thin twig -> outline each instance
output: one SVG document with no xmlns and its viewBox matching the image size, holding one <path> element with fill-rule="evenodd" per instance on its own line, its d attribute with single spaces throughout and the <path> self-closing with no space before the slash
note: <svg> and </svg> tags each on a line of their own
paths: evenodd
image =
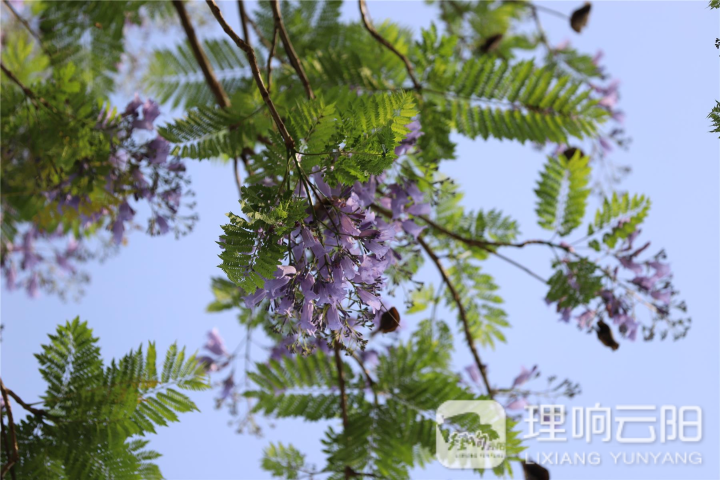
<svg viewBox="0 0 720 480">
<path fill-rule="evenodd" d="M 21 16 L 13 7 L 9 0 L 3 0 L 3 2 L 13 15 L 26 29 L 30 34 L 39 44 L 42 50 L 48 57 L 52 57 L 51 53 L 46 49 L 46 46 L 39 34 L 33 30 L 28 21 Z"/>
<path fill-rule="evenodd" d="M 339 340 L 334 340 L 334 354 L 336 366 L 338 373 L 338 380 L 340 391 L 341 414 L 344 432 L 347 432 L 348 426 L 349 424 L 347 408 L 347 399 L 346 395 L 344 374 L 343 367 L 343 363 L 340 354 L 340 344 Z M 352 475 L 352 469 L 348 466 L 346 466 L 344 472 L 346 480 L 348 480 Z"/>
<path fill-rule="evenodd" d="M 490 251 L 490 253 L 524 271 L 534 278 L 546 284 L 548 281 L 538 274 L 518 262 L 495 251 Z"/>
<path fill-rule="evenodd" d="M 570 252 L 572 249 L 569 245 L 565 245 L 543 240 L 533 239 L 515 243 L 511 242 L 498 242 L 478 240 L 462 236 L 440 225 L 424 215 L 419 215 L 418 217 L 434 229 L 446 235 L 470 246 L 474 246 L 482 248 L 495 247 L 504 247 L 523 248 L 529 245 L 544 245 Z"/>
<path fill-rule="evenodd" d="M 379 34 L 372 24 L 367 11 L 365 0 L 359 0 L 359 7 L 362 20 L 365 27 L 371 35 L 380 43 L 402 60 L 405 65 L 406 69 L 415 89 L 419 91 L 422 87 L 415 75 L 414 69 L 407 56 L 398 51 L 392 44 Z"/>
<path fill-rule="evenodd" d="M 242 180 L 240 175 L 238 158 L 237 156 L 233 158 L 233 165 L 234 175 L 235 181 L 239 196 L 242 197 Z M 246 166 L 246 170 L 248 169 L 247 164 L 243 156 L 243 161 Z"/>
<path fill-rule="evenodd" d="M 287 148 L 293 151 L 295 150 L 295 143 L 285 126 L 273 102 L 272 101 L 262 78 L 254 50 L 250 45 L 240 38 L 228 24 L 224 18 L 218 6 L 214 0 L 206 0 L 206 2 L 218 22 L 226 33 L 245 54 L 250 65 L 253 76 L 262 97 L 269 109 L 272 117 Z"/>
<path fill-rule="evenodd" d="M 271 90 L 272 70 L 272 61 L 275 51 L 277 41 L 278 33 L 278 29 L 275 25 L 273 36 L 271 47 L 269 51 L 267 63 L 267 88 L 269 92 Z"/>
<path fill-rule="evenodd" d="M 2 468 L 0 472 L 0 477 L 4 478 L 6 473 L 12 468 L 15 463 L 19 461 L 19 453 L 12 410 L 9 400 L 7 392 L 1 379 L 0 382 L 0 392 L 4 403 L 4 407 L 8 420 L 8 427 L 10 434 L 10 446 L 12 450 L 12 456 L 8 452 L 8 461 Z"/>
<path fill-rule="evenodd" d="M 275 28 L 279 30 L 280 37 L 289 60 L 299 77 L 302 83 L 308 98 L 315 99 L 315 96 L 307 76 L 290 40 L 287 30 L 283 21 L 279 3 L 278 0 L 271 0 L 270 3 L 273 13 Z M 273 46 L 275 41 L 273 40 Z"/>
<path fill-rule="evenodd" d="M 433 250 L 420 235 L 417 240 L 436 266 L 457 306 L 460 319 L 462 322 L 467 344 L 470 349 L 476 364 L 481 374 L 483 381 L 488 393 L 489 398 L 493 399 L 493 391 L 486 374 L 485 368 L 481 360 L 476 347 L 470 329 L 466 310 L 459 293 L 453 284 L 448 274 L 437 255 Z"/>
<path fill-rule="evenodd" d="M 378 398 L 377 393 L 375 390 L 375 382 L 372 378 L 363 361 L 357 354 L 353 352 L 349 352 L 351 357 L 355 360 L 363 372 L 368 383 L 372 391 L 374 399 L 374 403 L 377 407 L 378 403 Z"/>
<path fill-rule="evenodd" d="M 244 0 L 239 0 L 237 1 L 241 24 L 245 41 L 248 45 L 252 46 L 249 34 L 248 27 L 248 22 L 249 18 L 247 14 L 245 9 Z"/>
</svg>

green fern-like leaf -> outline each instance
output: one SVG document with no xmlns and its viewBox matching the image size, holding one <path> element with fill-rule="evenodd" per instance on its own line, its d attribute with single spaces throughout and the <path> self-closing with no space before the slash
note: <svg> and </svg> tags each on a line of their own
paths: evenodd
<svg viewBox="0 0 720 480">
<path fill-rule="evenodd" d="M 567 235 L 580 225 L 584 216 L 588 197 L 590 190 L 587 186 L 589 182 L 590 170 L 588 165 L 589 157 L 583 157 L 577 150 L 572 157 L 568 159 L 563 155 L 549 158 L 535 191 L 538 200 L 536 210 L 539 225 L 545 229 L 552 230 L 563 236 Z"/>
<path fill-rule="evenodd" d="M 603 243 L 613 249 L 617 242 L 628 238 L 644 220 L 648 214 L 651 204 L 650 200 L 643 195 L 635 195 L 631 196 L 627 193 L 620 195 L 614 192 L 612 197 L 604 199 L 602 207 L 596 212 L 594 221 L 588 227 L 588 235 L 591 236 L 607 229 L 602 238 Z M 594 238 L 588 243 L 596 250 L 600 251 L 600 243 Z"/>
<path fill-rule="evenodd" d="M 305 455 L 303 454 L 293 446 L 289 444 L 286 446 L 279 442 L 276 444 L 271 443 L 263 452 L 263 457 L 261 461 L 261 467 L 275 477 L 281 477 L 290 480 L 297 479 L 305 466 Z"/>
<path fill-rule="evenodd" d="M 153 57 L 149 64 L 145 80 L 151 92 L 161 102 L 172 102 L 173 108 L 184 106 L 188 108 L 215 104 L 216 100 L 205 79 L 188 41 L 167 49 L 160 49 L 153 52 Z M 245 62 L 239 49 L 226 38 L 220 39 L 207 39 L 202 41 L 202 47 L 215 74 L 225 91 L 231 96 L 249 81 L 249 72 L 244 70 Z"/>
</svg>

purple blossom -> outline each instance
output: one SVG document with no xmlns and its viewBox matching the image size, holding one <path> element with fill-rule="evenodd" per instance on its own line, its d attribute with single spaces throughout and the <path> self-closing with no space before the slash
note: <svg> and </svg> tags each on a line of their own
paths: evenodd
<svg viewBox="0 0 720 480">
<path fill-rule="evenodd" d="M 528 404 L 527 399 L 522 397 L 517 399 L 516 399 L 506 405 L 506 409 L 511 410 L 523 410 Z"/>
<path fill-rule="evenodd" d="M 419 235 L 427 226 L 420 226 L 416 224 L 413 220 L 406 220 L 402 222 L 402 226 L 405 232 L 412 236 L 415 239 L 417 239 Z"/>
<path fill-rule="evenodd" d="M 224 342 L 216 327 L 207 333 L 208 339 L 204 347 L 206 349 L 218 356 L 224 356 L 229 355 L 225 347 Z"/>
<path fill-rule="evenodd" d="M 531 370 L 527 370 L 524 366 L 521 369 L 521 373 L 514 379 L 512 387 L 515 388 L 520 386 L 526 383 L 537 371 L 537 365 L 534 365 Z"/>
<path fill-rule="evenodd" d="M 170 146 L 169 142 L 162 137 L 158 136 L 148 144 L 148 159 L 150 164 L 161 164 L 165 163 L 170 152 Z"/>
<path fill-rule="evenodd" d="M 137 119 L 133 122 L 132 126 L 137 129 L 154 130 L 153 121 L 160 115 L 159 106 L 156 102 L 148 98 L 143 105 L 142 111 L 143 115 L 142 119 Z M 134 105 L 134 101 L 129 104 L 126 110 Z M 134 112 L 137 108 L 135 106 Z"/>
<path fill-rule="evenodd" d="M 397 147 L 395 147 L 394 153 L 399 156 L 407 153 L 410 149 L 416 145 L 419 137 L 423 135 L 421 131 L 420 121 L 416 120 L 405 126 L 410 130 L 410 131 Z"/>
</svg>

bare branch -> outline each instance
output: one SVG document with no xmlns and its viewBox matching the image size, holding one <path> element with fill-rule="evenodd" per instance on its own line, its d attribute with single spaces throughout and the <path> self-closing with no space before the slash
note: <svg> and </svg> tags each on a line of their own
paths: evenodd
<svg viewBox="0 0 720 480">
<path fill-rule="evenodd" d="M 250 45 L 240 38 L 228 24 L 224 18 L 218 6 L 214 0 L 206 0 L 206 2 L 218 22 L 226 33 L 245 54 L 250 65 L 253 76 L 259 90 L 264 101 L 268 107 L 271 115 L 287 148 L 294 151 L 295 147 L 295 143 L 285 126 L 275 106 L 272 101 L 262 78 L 254 50 Z"/>
<path fill-rule="evenodd" d="M 307 95 L 311 99 L 316 99 L 308 78 L 294 49 L 283 21 L 281 12 L 278 0 L 271 0 L 270 5 L 272 9 L 276 29 L 278 29 L 288 59 L 298 75 L 302 83 Z"/>
<path fill-rule="evenodd" d="M 443 279 L 447 286 L 450 293 L 458 308 L 459 316 L 462 322 L 467 344 L 470 349 L 477 367 L 480 372 L 489 397 L 493 399 L 493 390 L 487 377 L 484 365 L 482 363 L 476 347 L 475 342 L 470 331 L 469 323 L 466 310 L 459 293 L 453 284 L 448 274 L 437 255 L 420 235 L 417 240 L 436 266 Z"/>
<path fill-rule="evenodd" d="M 405 65 L 408 74 L 414 86 L 415 90 L 421 90 L 422 88 L 415 75 L 414 69 L 408 58 L 400 52 L 388 41 L 379 34 L 372 24 L 367 11 L 365 0 L 359 0 L 359 5 L 361 17 L 365 27 L 371 35 L 380 43 L 402 60 Z"/>
</svg>

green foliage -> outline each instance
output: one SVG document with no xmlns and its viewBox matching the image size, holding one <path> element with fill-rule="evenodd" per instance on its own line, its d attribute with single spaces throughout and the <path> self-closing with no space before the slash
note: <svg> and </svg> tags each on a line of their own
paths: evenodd
<svg viewBox="0 0 720 480">
<path fill-rule="evenodd" d="M 591 90 L 567 75 L 560 75 L 551 67 L 536 68 L 532 61 L 525 61 L 514 64 L 485 57 L 468 60 L 460 66 L 439 62 L 433 66 L 427 76 L 432 88 L 429 95 L 445 99 L 445 112 L 454 120 L 454 125 L 460 133 L 473 138 L 480 136 L 486 139 L 492 137 L 540 143 L 552 142 L 565 143 L 570 136 L 580 138 L 594 135 L 598 126 L 607 116 L 607 112 L 597 105 L 597 100 L 591 99 Z M 491 105 L 475 105 L 483 102 Z"/>
<path fill-rule="evenodd" d="M 555 265 L 556 271 L 548 281 L 549 289 L 546 299 L 551 302 L 557 302 L 559 308 L 574 308 L 586 304 L 596 297 L 601 289 L 603 277 L 597 265 L 585 258 L 581 258 L 576 261 L 559 262 Z"/>
<path fill-rule="evenodd" d="M 554 231 L 565 237 L 581 224 L 584 216 L 590 190 L 587 186 L 589 182 L 590 170 L 588 165 L 589 157 L 583 157 L 578 149 L 571 158 L 567 158 L 563 155 L 549 158 L 542 173 L 535 192 L 538 199 L 536 211 L 539 225 L 545 229 Z"/>
<path fill-rule="evenodd" d="M 632 234 L 648 215 L 651 203 L 644 195 L 635 195 L 631 196 L 627 193 L 620 195 L 613 193 L 612 197 L 604 199 L 602 207 L 596 211 L 594 222 L 588 226 L 588 235 L 591 236 L 605 231 L 602 237 L 602 242 L 610 248 L 614 248 L 618 241 L 626 239 Z M 598 251 L 600 250 L 600 244 L 596 238 L 588 242 L 591 247 Z"/>
<path fill-rule="evenodd" d="M 448 270 L 450 278 L 465 305 L 466 319 L 468 323 L 472 338 L 483 346 L 494 348 L 496 341 L 506 343 L 506 338 L 502 330 L 510 326 L 506 313 L 500 306 L 504 301 L 497 293 L 498 287 L 491 276 L 481 272 L 480 267 L 469 262 L 462 258 L 458 258 Z M 455 300 L 448 290 L 446 292 L 446 304 L 452 310 L 458 309 Z M 458 322 L 462 320 L 458 317 Z"/>
<path fill-rule="evenodd" d="M 264 452 L 261 464 L 262 468 L 271 473 L 273 477 L 279 477 L 291 480 L 298 479 L 302 470 L 305 466 L 305 455 L 303 454 L 290 444 L 286 446 L 279 442 L 277 445 L 271 443 Z"/>
<path fill-rule="evenodd" d="M 170 102 L 174 108 L 181 106 L 188 108 L 212 105 L 218 102 L 206 82 L 201 69 L 188 42 L 177 44 L 171 48 L 154 50 L 145 77 L 149 90 L 161 103 Z M 245 62 L 241 51 L 227 38 L 220 39 L 206 39 L 202 41 L 202 47 L 215 74 L 226 92 L 230 96 L 248 85 L 245 68 Z"/>
<path fill-rule="evenodd" d="M 133 479 L 162 478 L 158 466 L 151 462 L 160 455 L 146 448 L 148 441 L 137 437 L 157 432 L 155 427 L 178 421 L 178 414 L 197 410 L 195 404 L 179 390 L 200 390 L 208 388 L 203 367 L 174 344 L 169 348 L 159 372 L 157 367 L 155 345 L 149 342 L 146 353 L 140 348 L 104 366 L 97 343 L 86 323 L 76 319 L 58 327 L 55 334 L 49 335 L 50 341 L 36 357 L 40 365 L 40 373 L 49 386 L 42 398 L 45 413 L 41 416 L 27 417 L 18 426 L 20 461 L 14 468 L 18 478 L 59 479 L 103 479 L 112 478 Z"/>
<path fill-rule="evenodd" d="M 106 96 L 113 90 L 114 78 L 124 50 L 124 29 L 127 21 L 135 23 L 139 21 L 139 10 L 146 2 L 123 0 L 114 2 L 92 1 L 83 2 L 67 1 L 50 1 L 39 3 L 40 17 L 39 25 L 44 47 L 49 52 L 52 65 L 58 67 L 74 64 L 94 95 Z"/>
<path fill-rule="evenodd" d="M 720 133 L 720 102 L 716 102 L 716 104 L 711 111 L 707 117 L 710 118 L 713 125 L 714 129 L 709 132 L 714 133 Z M 719 6 L 715 8 L 720 8 Z"/>
<path fill-rule="evenodd" d="M 159 133 L 167 140 L 174 144 L 172 154 L 187 158 L 202 160 L 203 159 L 220 157 L 231 158 L 239 156 L 244 148 L 250 148 L 256 143 L 258 132 L 269 128 L 269 120 L 264 118 L 260 113 L 263 108 L 261 101 L 250 96 L 239 97 L 228 110 L 212 106 L 201 106 L 187 111 L 184 118 L 177 119 L 173 122 L 158 129 Z"/>
<path fill-rule="evenodd" d="M 258 399 L 252 410 L 279 418 L 290 417 L 300 417 L 312 421 L 339 417 L 339 396 L 329 390 L 339 383 L 333 357 L 319 350 L 309 355 L 296 355 L 292 357 L 284 357 L 281 361 L 272 360 L 267 364 L 256 364 L 257 371 L 249 374 L 251 380 L 261 389 L 245 392 L 246 397 Z M 344 364 L 345 382 L 352 383 L 354 379 L 353 373 L 348 364 Z M 319 387 L 323 387 L 325 391 L 318 391 Z"/>
<path fill-rule="evenodd" d="M 559 73 L 566 73 L 574 75 L 580 79 L 584 79 L 602 78 L 602 73 L 590 55 L 580 53 L 574 48 L 567 47 L 562 49 L 556 49 L 549 53 L 547 59 L 548 64 L 557 66 Z"/>
</svg>

